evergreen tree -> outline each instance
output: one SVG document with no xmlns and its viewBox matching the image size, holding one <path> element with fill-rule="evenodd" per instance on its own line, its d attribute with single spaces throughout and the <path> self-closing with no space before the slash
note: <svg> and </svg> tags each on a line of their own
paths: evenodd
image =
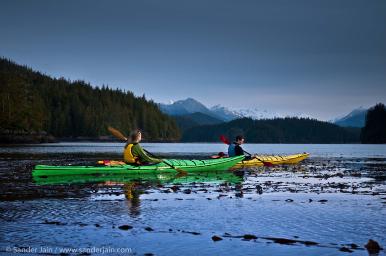
<svg viewBox="0 0 386 256">
<path fill-rule="evenodd" d="M 361 142 L 368 144 L 377 144 L 386 143 L 386 109 L 384 104 L 380 103 L 369 109 L 366 115 L 366 119 L 365 124 L 361 131 Z"/>
</svg>

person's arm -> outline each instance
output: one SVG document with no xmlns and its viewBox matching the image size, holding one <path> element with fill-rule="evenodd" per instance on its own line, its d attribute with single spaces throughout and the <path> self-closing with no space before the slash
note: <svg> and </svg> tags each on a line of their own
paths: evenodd
<svg viewBox="0 0 386 256">
<path fill-rule="evenodd" d="M 146 153 L 143 149 L 139 144 L 137 144 L 133 146 L 132 151 L 133 155 L 137 156 L 139 158 L 140 162 L 143 162 L 158 163 L 163 161 L 160 159 L 155 158 L 151 157 L 148 155 Z"/>
<path fill-rule="evenodd" d="M 235 155 L 238 156 L 240 155 L 244 155 L 244 152 L 241 146 L 240 145 L 236 145 L 235 148 Z"/>
<path fill-rule="evenodd" d="M 245 153 L 241 146 L 239 145 L 238 144 L 235 148 L 236 156 L 243 155 L 245 156 L 244 160 L 251 160 L 252 158 L 252 156 L 247 154 L 246 156 Z"/>
</svg>

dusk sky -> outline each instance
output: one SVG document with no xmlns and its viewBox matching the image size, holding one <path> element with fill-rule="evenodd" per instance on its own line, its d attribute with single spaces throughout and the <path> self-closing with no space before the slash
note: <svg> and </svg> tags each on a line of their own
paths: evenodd
<svg viewBox="0 0 386 256">
<path fill-rule="evenodd" d="M 229 107 L 256 107 L 282 113 L 303 113 L 323 120 L 327 120 L 346 113 L 360 106 L 371 106 L 378 102 L 386 102 L 386 0 L 268 0 L 264 1 L 196 0 L 189 1 L 179 0 L 104 1 L 0 0 L 0 55 L 55 77 L 63 77 L 75 80 L 81 79 L 100 86 L 104 84 L 133 91 L 137 95 L 143 94 L 157 102 L 167 102 L 192 97 L 208 106 L 219 104 Z"/>
</svg>

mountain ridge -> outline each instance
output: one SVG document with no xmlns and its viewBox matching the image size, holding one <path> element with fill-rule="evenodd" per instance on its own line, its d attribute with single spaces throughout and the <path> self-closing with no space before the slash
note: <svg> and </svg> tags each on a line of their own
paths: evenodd
<svg viewBox="0 0 386 256">
<path fill-rule="evenodd" d="M 173 116 L 179 116 L 191 114 L 196 113 L 202 113 L 208 116 L 225 121 L 222 117 L 217 115 L 214 113 L 203 104 L 200 102 L 190 97 L 184 100 L 179 100 L 174 102 L 170 104 L 166 104 L 160 103 L 158 104 L 161 111 L 166 114 Z"/>
<path fill-rule="evenodd" d="M 160 110 L 165 113 L 172 116 L 178 116 L 190 114 L 198 112 L 208 115 L 226 122 L 241 118 L 251 118 L 256 120 L 261 119 L 266 119 L 281 118 L 288 117 L 288 115 L 284 115 L 273 112 L 255 107 L 256 108 L 230 108 L 220 105 L 215 105 L 209 108 L 200 102 L 192 98 L 188 98 L 184 100 L 179 100 L 174 102 L 170 104 L 159 103 Z M 303 117 L 309 117 L 309 116 L 302 114 L 297 115 Z"/>
<path fill-rule="evenodd" d="M 344 127 L 356 127 L 360 128 L 364 127 L 365 123 L 366 115 L 368 110 L 369 109 L 362 106 L 358 108 L 353 110 L 349 113 L 339 118 L 339 117 L 332 120 L 330 121 L 333 123 L 339 126 Z"/>
</svg>

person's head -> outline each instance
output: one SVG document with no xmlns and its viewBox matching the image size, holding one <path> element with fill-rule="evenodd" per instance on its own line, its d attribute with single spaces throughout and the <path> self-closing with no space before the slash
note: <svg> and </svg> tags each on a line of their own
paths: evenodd
<svg viewBox="0 0 386 256">
<path fill-rule="evenodd" d="M 244 142 L 244 136 L 242 135 L 238 135 L 237 137 L 236 135 L 235 142 L 239 144 L 243 144 Z"/>
<path fill-rule="evenodd" d="M 137 129 L 138 130 L 134 130 L 130 135 L 131 142 L 140 142 L 142 138 L 142 136 L 141 131 Z"/>
</svg>

